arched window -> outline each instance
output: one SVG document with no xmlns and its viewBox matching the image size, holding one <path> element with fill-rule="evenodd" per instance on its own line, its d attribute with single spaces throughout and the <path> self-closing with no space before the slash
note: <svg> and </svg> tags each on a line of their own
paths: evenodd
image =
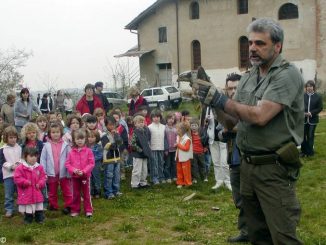
<svg viewBox="0 0 326 245">
<path fill-rule="evenodd" d="M 248 12 L 248 0 L 238 0 L 238 14 L 247 14 Z"/>
<path fill-rule="evenodd" d="M 201 49 L 200 42 L 198 40 L 194 40 L 192 43 L 192 69 L 197 69 L 200 65 L 201 67 Z"/>
<path fill-rule="evenodd" d="M 239 67 L 242 68 L 248 68 L 249 66 L 249 49 L 248 38 L 244 36 L 241 36 L 239 39 Z"/>
<path fill-rule="evenodd" d="M 191 3 L 190 6 L 190 19 L 199 19 L 199 6 L 198 2 L 195 1 Z"/>
<path fill-rule="evenodd" d="M 297 19 L 299 15 L 298 12 L 298 7 L 295 5 L 291 3 L 287 3 L 283 5 L 282 5 L 279 10 L 278 14 L 279 20 L 290 19 Z"/>
</svg>

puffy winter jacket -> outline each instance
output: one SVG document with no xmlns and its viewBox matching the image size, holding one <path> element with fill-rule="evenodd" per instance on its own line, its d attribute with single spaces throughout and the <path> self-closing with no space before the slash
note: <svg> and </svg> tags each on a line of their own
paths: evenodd
<svg viewBox="0 0 326 245">
<path fill-rule="evenodd" d="M 43 202 L 43 196 L 41 191 L 45 186 L 46 180 L 46 176 L 43 167 L 37 163 L 33 166 L 29 166 L 25 161 L 15 169 L 14 174 L 14 182 L 16 182 L 18 195 L 17 204 L 22 205 L 32 204 L 39 203 Z"/>
<path fill-rule="evenodd" d="M 87 102 L 86 97 L 84 94 L 81 99 L 77 102 L 76 109 L 78 111 L 83 115 L 83 114 L 88 113 L 92 114 L 89 107 Z M 93 96 L 94 108 L 94 112 L 96 108 L 102 108 L 104 110 L 101 100 L 96 96 Z"/>
<path fill-rule="evenodd" d="M 43 148 L 42 151 L 40 161 L 41 164 L 44 168 L 47 175 L 48 176 L 55 177 L 54 161 L 51 144 L 52 143 L 48 142 L 46 143 L 45 143 Z M 70 147 L 66 142 L 63 142 L 61 149 L 59 160 L 59 178 L 62 179 L 60 178 L 70 177 L 67 170 L 65 166 L 66 159 L 71 148 Z"/>
<path fill-rule="evenodd" d="M 94 156 L 92 150 L 88 148 L 86 146 L 79 149 L 76 147 L 72 148 L 68 155 L 65 165 L 70 175 L 74 178 L 81 178 L 90 177 L 91 175 L 92 169 L 94 168 L 95 164 Z M 77 168 L 83 172 L 83 176 L 79 176 L 74 173 L 74 172 Z"/>
</svg>

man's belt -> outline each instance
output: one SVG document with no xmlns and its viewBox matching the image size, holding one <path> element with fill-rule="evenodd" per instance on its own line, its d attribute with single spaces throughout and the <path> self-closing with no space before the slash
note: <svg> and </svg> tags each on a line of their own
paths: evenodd
<svg viewBox="0 0 326 245">
<path fill-rule="evenodd" d="M 261 155 L 254 155 L 250 154 L 242 153 L 242 159 L 244 159 L 247 163 L 256 165 L 260 165 L 275 164 L 277 161 L 279 156 L 278 155 L 274 153 Z"/>
</svg>

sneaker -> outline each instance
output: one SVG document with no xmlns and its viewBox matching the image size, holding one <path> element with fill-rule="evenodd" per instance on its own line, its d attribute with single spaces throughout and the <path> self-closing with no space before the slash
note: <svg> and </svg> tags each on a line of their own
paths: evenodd
<svg viewBox="0 0 326 245">
<path fill-rule="evenodd" d="M 8 218 L 9 218 L 13 217 L 13 213 L 8 211 L 5 213 L 5 217 Z"/>
<path fill-rule="evenodd" d="M 206 178 L 205 177 L 204 182 L 208 182 L 208 179 Z"/>
<path fill-rule="evenodd" d="M 193 184 L 196 184 L 197 182 L 196 178 L 195 180 L 194 178 L 192 181 Z"/>
<path fill-rule="evenodd" d="M 227 182 L 226 181 L 225 186 L 229 191 L 232 191 L 232 187 L 230 183 L 231 182 Z"/>
<path fill-rule="evenodd" d="M 92 213 L 91 212 L 87 212 L 86 215 L 87 218 L 92 218 Z"/>
<path fill-rule="evenodd" d="M 107 199 L 110 200 L 114 199 L 116 197 L 113 195 L 109 195 Z"/>
<path fill-rule="evenodd" d="M 152 184 L 156 185 L 159 185 L 160 184 L 159 181 L 157 181 Z"/>
<path fill-rule="evenodd" d="M 172 183 L 172 180 L 171 179 L 167 179 L 166 182 L 168 183 Z"/>
<path fill-rule="evenodd" d="M 182 185 L 177 185 L 177 188 L 180 189 L 182 188 Z"/>
<path fill-rule="evenodd" d="M 75 217 L 79 216 L 79 213 L 71 213 L 70 215 L 71 217 Z"/>
<path fill-rule="evenodd" d="M 124 194 L 122 192 L 118 192 L 114 195 L 117 197 L 122 196 Z"/>
<path fill-rule="evenodd" d="M 177 180 L 177 178 L 173 178 L 173 181 L 176 182 Z"/>
<path fill-rule="evenodd" d="M 211 189 L 215 190 L 221 187 L 223 183 L 224 182 L 217 182 Z"/>
<path fill-rule="evenodd" d="M 161 183 L 164 184 L 166 183 L 166 180 L 162 180 Z"/>
<path fill-rule="evenodd" d="M 142 188 L 147 188 L 151 186 L 147 183 L 148 184 L 139 184 L 139 186 L 137 187 Z"/>
</svg>

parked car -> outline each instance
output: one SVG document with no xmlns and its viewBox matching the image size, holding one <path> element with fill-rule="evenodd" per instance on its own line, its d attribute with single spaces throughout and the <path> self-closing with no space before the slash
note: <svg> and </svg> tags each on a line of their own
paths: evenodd
<svg viewBox="0 0 326 245">
<path fill-rule="evenodd" d="M 179 90 L 176 87 L 172 86 L 164 86 L 160 87 L 156 87 L 145 89 L 141 92 L 141 94 L 147 101 L 150 107 L 157 107 L 162 111 L 166 110 L 168 108 L 172 108 L 170 107 L 177 109 L 181 103 L 182 101 L 181 94 Z"/>
<path fill-rule="evenodd" d="M 105 95 L 109 102 L 109 109 L 111 109 L 115 106 L 122 106 L 127 104 L 127 100 L 123 98 L 124 97 L 119 94 L 120 93 L 105 90 L 101 92 Z"/>
</svg>

